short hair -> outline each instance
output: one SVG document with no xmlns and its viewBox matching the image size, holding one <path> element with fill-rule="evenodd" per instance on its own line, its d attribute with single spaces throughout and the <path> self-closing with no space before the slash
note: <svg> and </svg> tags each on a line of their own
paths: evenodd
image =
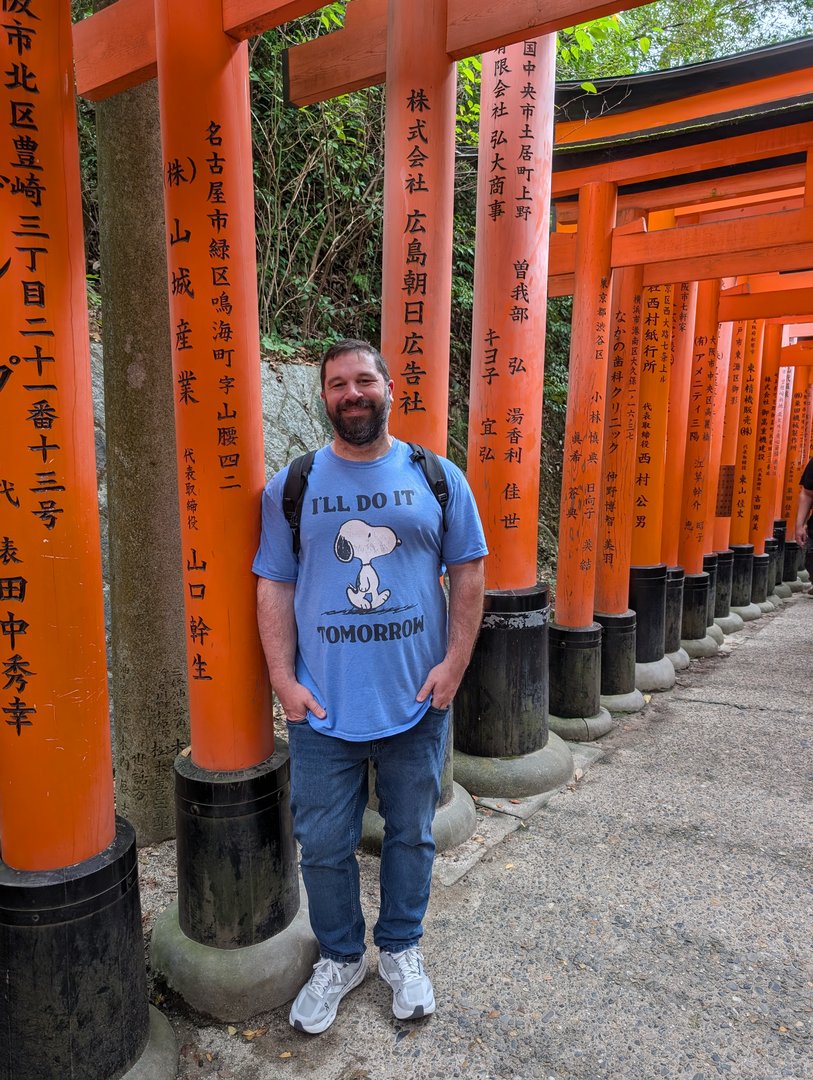
<svg viewBox="0 0 813 1080">
<path fill-rule="evenodd" d="M 369 356 L 373 361 L 377 370 L 383 377 L 385 382 L 389 382 L 391 377 L 387 363 L 377 349 L 368 342 L 358 339 L 343 339 L 330 346 L 321 361 L 320 376 L 322 390 L 324 391 L 326 375 L 326 367 L 327 363 L 346 353 L 356 352 Z"/>
</svg>

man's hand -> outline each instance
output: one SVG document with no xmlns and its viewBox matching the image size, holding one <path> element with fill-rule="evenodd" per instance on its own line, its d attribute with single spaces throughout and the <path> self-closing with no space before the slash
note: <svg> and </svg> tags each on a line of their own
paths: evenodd
<svg viewBox="0 0 813 1080">
<path fill-rule="evenodd" d="M 433 707 L 442 710 L 448 708 L 451 703 L 463 677 L 466 665 L 461 668 L 452 664 L 448 658 L 431 669 L 416 697 L 417 702 L 423 702 L 431 695 Z"/>
<path fill-rule="evenodd" d="M 807 525 L 803 525 L 796 529 L 795 536 L 796 541 L 800 547 L 805 548 L 808 540 Z"/>
<path fill-rule="evenodd" d="M 795 538 L 800 547 L 804 550 L 806 546 L 808 538 L 807 525 L 808 519 L 813 508 L 813 490 L 803 487 L 801 487 L 797 508 L 797 514 L 795 526 Z"/>
<path fill-rule="evenodd" d="M 306 686 L 294 680 L 289 684 L 282 686 L 274 685 L 274 689 L 281 704 L 287 720 L 293 723 L 300 723 L 304 721 L 309 711 L 322 720 L 328 715 Z"/>
</svg>

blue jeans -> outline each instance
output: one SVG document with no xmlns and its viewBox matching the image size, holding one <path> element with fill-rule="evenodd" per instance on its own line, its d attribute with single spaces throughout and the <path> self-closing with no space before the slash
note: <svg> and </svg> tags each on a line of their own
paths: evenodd
<svg viewBox="0 0 813 1080">
<path fill-rule="evenodd" d="M 368 760 L 376 765 L 376 792 L 385 826 L 380 865 L 380 908 L 373 939 L 378 947 L 394 953 L 417 944 L 423 933 L 422 920 L 428 904 L 435 847 L 432 835 L 432 823 L 438 798 L 448 730 L 448 711 L 431 707 L 419 723 L 409 730 L 386 738 L 354 743 L 315 732 L 307 722 L 288 724 L 291 771 L 291 798 L 295 835 L 301 846 L 301 867 L 309 903 L 311 925 L 323 956 L 338 961 L 357 960 L 364 952 L 365 923 L 361 910 L 358 863 L 355 854 L 361 835 L 363 813 L 368 800 Z"/>
</svg>

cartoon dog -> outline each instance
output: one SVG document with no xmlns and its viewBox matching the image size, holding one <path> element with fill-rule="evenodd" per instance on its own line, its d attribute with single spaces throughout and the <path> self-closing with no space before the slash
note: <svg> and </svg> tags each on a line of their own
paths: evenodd
<svg viewBox="0 0 813 1080">
<path fill-rule="evenodd" d="M 338 560 L 347 564 L 355 558 L 360 559 L 361 565 L 355 585 L 349 585 L 346 594 L 351 604 L 359 610 L 372 610 L 380 607 L 390 598 L 390 590 L 379 591 L 380 578 L 371 565 L 373 560 L 390 553 L 402 543 L 393 530 L 388 527 L 371 526 L 359 519 L 352 519 L 343 524 L 335 539 L 334 552 Z"/>
</svg>

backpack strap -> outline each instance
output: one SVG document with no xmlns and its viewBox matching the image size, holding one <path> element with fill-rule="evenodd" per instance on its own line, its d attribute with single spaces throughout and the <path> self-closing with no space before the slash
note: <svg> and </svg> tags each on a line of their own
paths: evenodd
<svg viewBox="0 0 813 1080">
<path fill-rule="evenodd" d="M 408 442 L 411 451 L 410 460 L 421 468 L 434 495 L 441 508 L 443 532 L 449 531 L 446 516 L 446 508 L 449 498 L 449 492 L 447 479 L 439 458 L 432 450 L 415 443 Z"/>
<path fill-rule="evenodd" d="M 283 488 L 282 503 L 283 512 L 291 530 L 294 555 L 298 557 L 300 550 L 300 523 L 308 474 L 311 470 L 316 451 L 309 451 L 291 461 Z"/>
</svg>

